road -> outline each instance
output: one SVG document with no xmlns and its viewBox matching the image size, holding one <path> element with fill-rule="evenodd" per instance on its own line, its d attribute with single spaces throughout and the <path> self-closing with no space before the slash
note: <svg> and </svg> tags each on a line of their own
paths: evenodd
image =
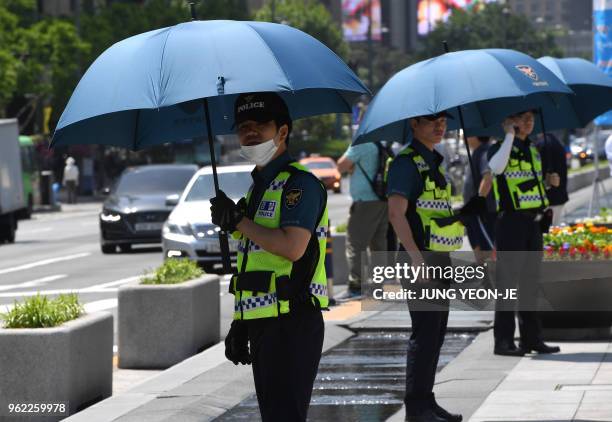
<svg viewBox="0 0 612 422">
<path fill-rule="evenodd" d="M 134 247 L 132 253 L 105 255 L 100 252 L 99 241 L 98 214 L 101 208 L 100 202 L 73 206 L 64 204 L 62 213 L 35 214 L 32 220 L 20 221 L 15 244 L 0 245 L 0 312 L 4 312 L 16 300 L 39 293 L 50 295 L 73 292 L 77 293 L 88 312 L 104 310 L 114 313 L 116 340 L 117 292 L 119 286 L 137 279 L 146 271 L 154 268 L 162 263 L 161 247 Z M 348 184 L 345 180 L 342 194 L 329 193 L 329 212 L 331 221 L 335 225 L 347 221 L 349 203 Z M 221 333 L 227 332 L 231 318 L 233 296 L 227 293 L 228 280 L 225 276 L 221 285 Z"/>
</svg>

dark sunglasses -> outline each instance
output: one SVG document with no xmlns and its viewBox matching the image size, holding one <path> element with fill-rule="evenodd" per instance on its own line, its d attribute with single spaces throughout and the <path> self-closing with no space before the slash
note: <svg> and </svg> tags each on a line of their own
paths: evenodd
<svg viewBox="0 0 612 422">
<path fill-rule="evenodd" d="M 432 115 L 420 116 L 420 118 L 424 119 L 430 122 L 434 122 L 440 119 L 445 119 L 448 117 L 445 115 L 441 115 L 437 114 L 439 115 Z"/>
</svg>

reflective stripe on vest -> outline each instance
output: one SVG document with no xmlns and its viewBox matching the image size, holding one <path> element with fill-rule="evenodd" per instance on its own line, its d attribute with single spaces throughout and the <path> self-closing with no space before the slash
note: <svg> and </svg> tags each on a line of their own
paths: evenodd
<svg viewBox="0 0 612 422">
<path fill-rule="evenodd" d="M 269 291 L 256 293 L 246 290 L 237 290 L 235 285 L 232 286 L 234 291 L 235 297 L 234 319 L 254 319 L 274 317 L 290 312 L 290 305 L 288 300 L 278 300 L 276 283 L 280 279 L 287 283 L 293 268 L 293 262 L 283 257 L 270 253 L 249 240 L 245 272 L 258 272 L 273 271 L 273 276 L 270 282 Z M 254 223 L 269 228 L 279 228 L 281 214 L 283 190 L 291 174 L 287 171 L 281 171 L 266 189 L 254 217 Z M 316 238 L 319 249 L 319 257 L 313 278 L 310 282 L 308 290 L 319 302 L 320 306 L 324 308 L 328 306 L 327 285 L 327 279 L 324 266 L 328 224 L 328 209 L 325 203 L 325 209 L 315 231 Z M 237 268 L 241 271 L 247 243 L 247 239 L 241 235 L 237 258 Z M 307 168 L 296 163 L 289 164 L 300 171 L 308 171 Z M 247 202 L 251 201 L 251 190 L 247 195 Z"/>
<path fill-rule="evenodd" d="M 430 168 L 422 156 L 409 146 L 402 150 L 398 155 L 407 155 L 413 160 L 423 179 L 424 188 L 420 195 L 416 201 L 415 208 L 421 222 L 425 235 L 424 244 L 425 248 L 434 251 L 453 251 L 461 248 L 463 242 L 464 232 L 464 226 L 458 221 L 443 227 L 438 226 L 436 219 L 450 217 L 453 213 L 450 203 L 451 193 L 451 186 L 449 182 L 444 189 L 440 187 L 430 178 L 428 172 Z M 438 170 L 444 176 L 444 169 L 440 166 Z"/>
</svg>

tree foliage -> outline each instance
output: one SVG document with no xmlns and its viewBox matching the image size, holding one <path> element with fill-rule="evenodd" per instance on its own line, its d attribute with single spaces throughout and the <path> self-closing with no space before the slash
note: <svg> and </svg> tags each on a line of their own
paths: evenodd
<svg viewBox="0 0 612 422">
<path fill-rule="evenodd" d="M 88 44 L 79 38 L 74 23 L 61 19 L 36 20 L 36 2 L 31 0 L 6 0 L 0 4 L 0 116 L 19 117 L 23 127 L 34 116 L 37 108 L 42 105 L 49 105 L 62 109 L 70 92 L 78 80 L 79 58 L 89 50 Z M 15 102 L 20 105 L 12 109 L 12 113 L 7 113 L 8 105 Z"/>
<path fill-rule="evenodd" d="M 255 13 L 255 20 L 287 24 L 312 36 L 324 44 L 342 58 L 346 59 L 349 54 L 349 48 L 343 37 L 342 31 L 323 4 L 314 0 L 276 0 L 273 5 L 271 1 L 267 1 L 262 8 Z M 336 131 L 336 118 L 333 114 L 302 119 L 294 122 L 291 138 L 294 145 L 320 141 L 325 142 L 331 140 Z M 300 150 L 305 148 L 299 147 Z"/>
<path fill-rule="evenodd" d="M 255 19 L 261 21 L 273 22 L 286 24 L 301 30 L 316 38 L 341 57 L 347 58 L 349 49 L 343 38 L 342 31 L 323 4 L 315 0 L 276 0 L 273 8 L 272 1 L 267 1 L 262 8 L 255 13 Z"/>
<path fill-rule="evenodd" d="M 447 22 L 439 25 L 427 36 L 419 53 L 419 58 L 424 59 L 436 56 L 444 53 L 442 41 L 448 41 L 451 51 L 488 48 L 506 48 L 518 50 L 537 58 L 546 55 L 561 57 L 562 51 L 557 46 L 554 39 L 554 32 L 544 28 L 537 28 L 523 15 L 514 14 L 503 5 L 492 3 L 483 8 L 466 11 L 460 10 L 455 10 Z"/>
</svg>

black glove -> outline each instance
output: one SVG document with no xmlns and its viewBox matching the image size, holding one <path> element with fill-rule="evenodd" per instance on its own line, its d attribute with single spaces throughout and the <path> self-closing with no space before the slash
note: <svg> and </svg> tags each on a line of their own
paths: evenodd
<svg viewBox="0 0 612 422">
<path fill-rule="evenodd" d="M 460 209 L 459 214 L 462 216 L 475 215 L 477 216 L 485 213 L 487 208 L 485 198 L 477 195 L 473 197 Z"/>
<path fill-rule="evenodd" d="M 545 234 L 548 233 L 553 221 L 553 210 L 550 208 L 544 210 L 541 217 L 539 222 L 541 233 Z"/>
<path fill-rule="evenodd" d="M 234 320 L 231 325 L 231 327 L 225 339 L 225 355 L 228 360 L 232 361 L 235 365 L 242 364 L 251 364 L 252 362 L 249 350 L 248 335 L 248 328 L 245 322 Z"/>
<path fill-rule="evenodd" d="M 223 191 L 219 191 L 218 195 L 210 200 L 211 204 L 211 212 L 212 222 L 217 225 L 223 230 L 228 232 L 232 232 L 236 230 L 236 225 L 241 221 L 244 216 L 243 208 L 240 207 L 229 198 L 226 195 Z"/>
</svg>

